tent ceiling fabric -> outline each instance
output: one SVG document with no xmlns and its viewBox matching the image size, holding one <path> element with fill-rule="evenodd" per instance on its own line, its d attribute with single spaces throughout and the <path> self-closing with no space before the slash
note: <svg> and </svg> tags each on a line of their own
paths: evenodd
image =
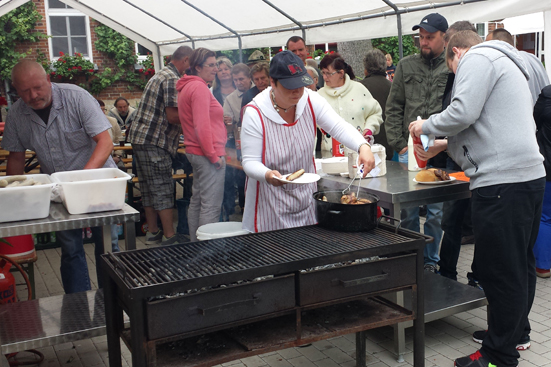
<svg viewBox="0 0 551 367">
<path fill-rule="evenodd" d="M 283 45 L 290 36 L 303 34 L 296 23 L 273 8 L 276 7 L 306 27 L 306 38 L 307 44 L 357 40 L 397 35 L 397 21 L 393 9 L 382 0 L 346 0 L 346 6 L 336 6 L 334 1 L 322 0 L 159 0 L 60 0 L 68 5 L 113 28 L 156 53 L 170 54 L 181 44 L 192 46 L 190 38 L 195 40 L 194 47 L 205 47 L 215 50 L 239 49 L 238 39 L 231 31 L 202 14 L 195 7 L 241 35 L 243 49 Z M 403 34 L 413 33 L 410 28 L 419 22 L 422 17 L 431 12 L 439 12 L 447 18 L 450 24 L 458 20 L 468 20 L 472 22 L 481 22 L 538 12 L 551 9 L 551 1 L 533 0 L 396 0 L 395 4 L 401 13 Z M 27 0 L 0 0 L 0 14 L 12 4 L 20 5 Z M 364 20 L 348 21 L 366 16 Z"/>
</svg>

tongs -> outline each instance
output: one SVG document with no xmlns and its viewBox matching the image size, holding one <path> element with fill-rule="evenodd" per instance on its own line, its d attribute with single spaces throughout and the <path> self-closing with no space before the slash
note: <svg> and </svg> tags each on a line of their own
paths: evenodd
<svg viewBox="0 0 551 367">
<path fill-rule="evenodd" d="M 360 176 L 359 179 L 358 187 L 356 195 L 356 197 L 358 197 L 360 189 L 361 180 L 363 176 L 364 170 L 363 172 L 364 164 L 362 164 L 358 166 L 358 160 L 357 162 L 358 170 L 357 170 L 355 175 L 352 179 L 347 188 L 342 191 L 342 194 L 345 195 L 349 191 L 352 184 L 358 175 Z"/>
</svg>

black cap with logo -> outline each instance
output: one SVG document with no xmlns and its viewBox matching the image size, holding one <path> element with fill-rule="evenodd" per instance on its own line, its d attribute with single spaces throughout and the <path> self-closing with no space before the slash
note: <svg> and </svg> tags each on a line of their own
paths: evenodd
<svg viewBox="0 0 551 367">
<path fill-rule="evenodd" d="M 270 77 L 276 79 L 287 89 L 297 89 L 301 87 L 305 87 L 314 83 L 313 79 L 309 75 L 306 70 L 304 63 L 299 57 L 290 51 L 286 50 L 278 53 L 273 57 L 270 63 Z"/>
<path fill-rule="evenodd" d="M 437 13 L 431 13 L 426 16 L 422 19 L 421 23 L 412 27 L 412 30 L 416 30 L 422 28 L 428 32 L 433 33 L 439 31 L 446 32 L 448 28 L 448 23 L 446 19 L 441 15 Z"/>
</svg>

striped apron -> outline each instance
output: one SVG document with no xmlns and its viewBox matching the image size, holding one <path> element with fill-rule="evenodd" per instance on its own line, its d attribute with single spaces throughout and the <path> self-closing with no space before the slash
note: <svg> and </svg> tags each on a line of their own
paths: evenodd
<svg viewBox="0 0 551 367">
<path fill-rule="evenodd" d="M 262 162 L 266 167 L 279 172 L 283 175 L 304 168 L 307 173 L 315 173 L 315 167 L 313 153 L 315 148 L 316 122 L 310 99 L 308 97 L 308 105 L 298 120 L 291 124 L 278 124 L 267 118 L 252 101 L 248 106 L 256 109 L 262 123 L 263 133 L 263 143 Z M 254 203 L 254 232 L 260 232 L 316 224 L 316 220 L 313 194 L 317 189 L 317 182 L 303 185 L 287 184 L 277 187 L 251 179 L 247 184 L 256 184 L 256 199 Z"/>
</svg>

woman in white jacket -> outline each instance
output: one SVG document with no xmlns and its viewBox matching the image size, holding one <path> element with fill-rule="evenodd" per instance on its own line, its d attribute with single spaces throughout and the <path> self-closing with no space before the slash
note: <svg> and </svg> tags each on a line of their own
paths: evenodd
<svg viewBox="0 0 551 367">
<path fill-rule="evenodd" d="M 382 110 L 378 102 L 374 99 L 369 91 L 361 83 L 354 81 L 355 77 L 352 69 L 337 52 L 326 56 L 320 61 L 320 68 L 326 85 L 317 92 L 326 99 L 333 109 L 346 121 L 362 133 L 370 143 L 374 142 L 373 136 L 378 134 L 382 123 Z M 332 139 L 325 134 L 323 135 L 322 150 L 331 151 L 332 147 Z"/>
</svg>

